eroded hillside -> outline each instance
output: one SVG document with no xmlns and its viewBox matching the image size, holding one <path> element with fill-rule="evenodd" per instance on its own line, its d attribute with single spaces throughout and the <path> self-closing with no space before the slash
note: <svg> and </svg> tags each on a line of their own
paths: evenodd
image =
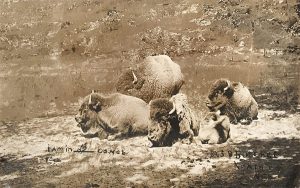
<svg viewBox="0 0 300 188">
<path fill-rule="evenodd" d="M 1 65 L 0 112 L 2 118 L 9 120 L 48 115 L 74 113 L 74 103 L 93 89 L 97 89 L 103 92 L 113 92 L 115 80 L 122 70 L 141 61 L 145 56 L 159 54 L 167 54 L 175 61 L 181 65 L 186 78 L 186 83 L 183 89 L 190 97 L 190 101 L 196 108 L 203 109 L 203 105 L 197 101 L 204 97 L 210 84 L 217 78 L 222 77 L 243 82 L 250 87 L 267 106 L 280 101 L 277 106 L 283 106 L 297 108 L 299 91 L 299 30 L 300 26 L 299 15 L 299 3 L 289 0 L 267 1 L 246 1 L 234 0 L 206 1 L 158 1 L 134 0 L 122 1 L 76 0 L 58 1 L 7 0 L 1 2 L 0 34 L 0 57 Z M 266 101 L 264 96 L 272 95 L 279 99 L 274 101 Z"/>
</svg>

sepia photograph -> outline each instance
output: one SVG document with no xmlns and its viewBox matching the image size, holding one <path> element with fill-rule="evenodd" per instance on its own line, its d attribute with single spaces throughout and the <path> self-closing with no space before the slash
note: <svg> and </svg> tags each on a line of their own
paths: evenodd
<svg viewBox="0 0 300 188">
<path fill-rule="evenodd" d="M 300 0 L 83 0 L 0 0 L 0 188 L 78 188 L 150 188 L 247 187 L 300 188 Z"/>
</svg>

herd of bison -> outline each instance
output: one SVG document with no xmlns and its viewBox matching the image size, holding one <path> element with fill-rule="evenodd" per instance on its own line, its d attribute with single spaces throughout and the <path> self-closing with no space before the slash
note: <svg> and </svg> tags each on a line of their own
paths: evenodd
<svg viewBox="0 0 300 188">
<path fill-rule="evenodd" d="M 188 103 L 188 96 L 180 92 L 181 87 L 184 83 L 184 78 L 179 65 L 175 63 L 167 55 L 160 55 L 146 57 L 143 62 L 134 67 L 129 69 L 121 74 L 116 84 L 117 93 L 106 95 L 94 91 L 84 98 L 78 113 L 75 118 L 85 137 L 89 138 L 94 137 L 101 139 L 116 140 L 143 135 L 148 135 L 148 140 L 152 143 L 152 147 L 171 146 L 177 142 L 187 143 L 218 144 L 226 142 L 230 137 L 230 126 L 237 124 L 247 125 L 258 118 L 258 105 L 246 86 L 239 82 L 235 82 L 225 79 L 217 79 L 210 88 L 206 101 L 198 101 L 206 104 L 208 111 L 205 117 L 199 117 L 199 115 L 194 113 Z"/>
</svg>

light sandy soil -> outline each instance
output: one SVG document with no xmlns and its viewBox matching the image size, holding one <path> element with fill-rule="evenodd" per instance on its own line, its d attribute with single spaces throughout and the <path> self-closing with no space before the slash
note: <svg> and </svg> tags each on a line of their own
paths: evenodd
<svg viewBox="0 0 300 188">
<path fill-rule="evenodd" d="M 113 187 L 154 187 L 161 186 L 165 187 L 200 186 L 217 186 L 221 184 L 225 186 L 268 186 L 273 185 L 281 187 L 300 185 L 299 163 L 300 159 L 300 114 L 289 114 L 283 111 L 273 111 L 261 110 L 259 119 L 248 126 L 242 125 L 231 125 L 231 139 L 226 143 L 218 145 L 204 145 L 196 143 L 190 145 L 176 144 L 171 147 L 149 148 L 149 142 L 145 136 L 118 141 L 99 140 L 98 138 L 85 138 L 76 124 L 73 116 L 63 116 L 48 118 L 39 118 L 17 123 L 6 123 L 1 126 L 0 161 L 0 184 L 4 186 L 19 187 Z M 76 152 L 83 144 L 87 147 L 86 151 L 95 151 L 93 152 Z"/>
</svg>

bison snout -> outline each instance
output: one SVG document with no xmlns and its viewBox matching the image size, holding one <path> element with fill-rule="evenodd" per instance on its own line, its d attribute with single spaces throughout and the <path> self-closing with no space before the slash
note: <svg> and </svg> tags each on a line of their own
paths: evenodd
<svg viewBox="0 0 300 188">
<path fill-rule="evenodd" d="M 148 139 L 151 143 L 151 146 L 149 147 L 159 147 L 160 146 L 159 142 L 153 140 L 148 137 Z"/>
<path fill-rule="evenodd" d="M 154 141 L 155 140 L 155 136 L 148 135 L 148 140 L 150 141 Z"/>
<path fill-rule="evenodd" d="M 152 144 L 151 148 L 152 147 L 158 147 L 159 145 L 159 143 L 157 139 L 154 135 L 148 135 L 148 139 Z"/>
<path fill-rule="evenodd" d="M 82 118 L 77 114 L 75 117 L 75 121 L 78 123 L 82 123 Z"/>
<path fill-rule="evenodd" d="M 207 107 L 211 107 L 212 106 L 211 101 L 207 99 L 206 101 L 205 99 L 205 103 Z"/>
</svg>

